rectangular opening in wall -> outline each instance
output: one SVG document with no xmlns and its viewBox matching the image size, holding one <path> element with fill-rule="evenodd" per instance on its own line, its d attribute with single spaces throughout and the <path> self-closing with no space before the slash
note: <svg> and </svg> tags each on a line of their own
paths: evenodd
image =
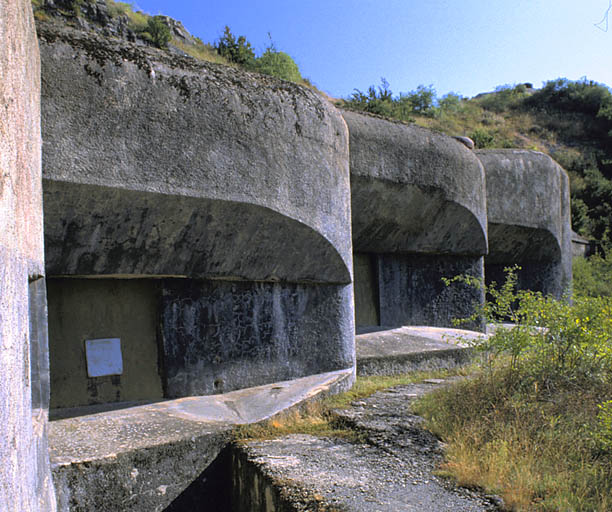
<svg viewBox="0 0 612 512">
<path fill-rule="evenodd" d="M 379 301 L 378 278 L 377 273 L 376 254 L 355 253 L 353 258 L 354 266 L 354 289 L 355 311 L 355 322 L 357 327 L 376 326 L 380 325 Z"/>
</svg>

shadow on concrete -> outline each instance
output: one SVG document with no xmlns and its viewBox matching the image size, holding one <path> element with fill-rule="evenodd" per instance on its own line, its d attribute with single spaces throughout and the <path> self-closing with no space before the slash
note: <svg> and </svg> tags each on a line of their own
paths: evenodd
<svg viewBox="0 0 612 512">
<path fill-rule="evenodd" d="M 232 469 L 231 448 L 228 446 L 221 451 L 216 459 L 166 508 L 163 512 L 191 512 L 197 510 L 203 510 L 228 511 L 232 510 Z"/>
</svg>

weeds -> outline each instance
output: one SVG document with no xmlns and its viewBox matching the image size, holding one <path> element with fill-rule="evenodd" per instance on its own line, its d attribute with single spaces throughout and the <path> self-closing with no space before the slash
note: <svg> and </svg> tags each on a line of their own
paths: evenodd
<svg viewBox="0 0 612 512">
<path fill-rule="evenodd" d="M 483 356 L 481 367 L 470 379 L 422 398 L 416 405 L 416 412 L 427 418 L 427 426 L 448 443 L 448 458 L 441 472 L 457 480 L 461 485 L 478 486 L 502 495 L 507 505 L 517 510 L 610 510 L 612 491 L 612 322 L 612 301 L 608 298 L 577 297 L 573 303 L 555 300 L 533 292 L 516 290 L 516 269 L 508 269 L 507 281 L 501 287 L 489 289 L 489 300 L 483 309 L 489 321 L 509 320 L 517 324 L 515 328 L 501 328 L 486 340 L 476 343 Z"/>
<path fill-rule="evenodd" d="M 236 440 L 257 439 L 268 439 L 296 433 L 330 437 L 340 437 L 357 442 L 362 441 L 361 434 L 336 423 L 331 411 L 335 409 L 346 408 L 354 401 L 368 396 L 378 391 L 392 387 L 418 382 L 428 378 L 437 378 L 461 373 L 465 370 L 457 369 L 452 371 L 422 372 L 402 375 L 386 376 L 358 377 L 352 389 L 344 393 L 327 397 L 320 401 L 307 403 L 302 407 L 277 415 L 271 419 L 255 424 L 241 426 L 236 429 L 235 436 Z"/>
</svg>

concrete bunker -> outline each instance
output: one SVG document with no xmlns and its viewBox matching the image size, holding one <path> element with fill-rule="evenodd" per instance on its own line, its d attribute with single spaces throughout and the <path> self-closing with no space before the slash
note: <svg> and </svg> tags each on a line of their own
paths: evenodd
<svg viewBox="0 0 612 512">
<path fill-rule="evenodd" d="M 504 268 L 519 264 L 521 269 L 518 273 L 518 287 L 553 295 L 558 299 L 571 290 L 571 237 L 569 187 L 568 177 L 564 170 L 550 157 L 539 152 L 526 150 L 480 150 L 475 153 L 484 166 L 486 175 L 489 244 L 489 253 L 485 259 L 485 274 L 487 282 L 502 283 L 505 279 Z"/>
<path fill-rule="evenodd" d="M 43 80 L 43 176 L 46 265 L 48 278 L 52 408 L 212 394 L 319 373 L 355 367 L 347 129 L 339 113 L 313 92 L 295 85 L 225 67 L 184 59 L 152 49 L 101 39 L 96 35 L 41 24 L 39 30 Z M 120 339 L 123 374 L 88 376 L 85 341 Z"/>
<path fill-rule="evenodd" d="M 385 120 L 371 116 L 345 111 L 343 115 L 349 128 L 350 144 L 352 227 L 354 253 L 355 312 L 357 326 L 389 326 L 412 325 L 450 326 L 453 318 L 466 317 L 473 313 L 473 303 L 482 301 L 482 291 L 461 284 L 445 285 L 441 278 L 464 274 L 483 277 L 483 256 L 487 251 L 486 214 L 484 174 L 481 164 L 471 151 L 454 139 L 419 127 Z"/>
</svg>

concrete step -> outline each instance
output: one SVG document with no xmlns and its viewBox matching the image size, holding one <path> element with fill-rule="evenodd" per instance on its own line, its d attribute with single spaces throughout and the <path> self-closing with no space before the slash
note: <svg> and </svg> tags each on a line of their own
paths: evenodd
<svg viewBox="0 0 612 512">
<path fill-rule="evenodd" d="M 472 354 L 471 342 L 487 336 L 483 333 L 467 330 L 421 326 L 404 326 L 399 328 L 385 327 L 362 327 L 356 337 L 357 375 L 388 375 L 406 373 L 416 371 L 446 369 L 466 364 L 470 361 Z"/>
</svg>

